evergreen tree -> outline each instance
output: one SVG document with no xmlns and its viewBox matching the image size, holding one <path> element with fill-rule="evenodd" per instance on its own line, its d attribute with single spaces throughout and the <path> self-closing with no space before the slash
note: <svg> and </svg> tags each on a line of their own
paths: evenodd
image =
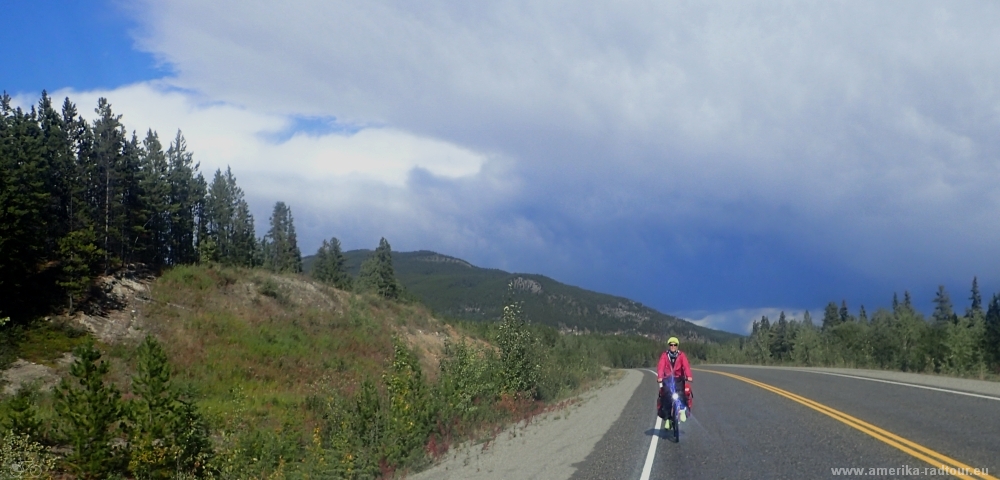
<svg viewBox="0 0 1000 480">
<path fill-rule="evenodd" d="M 143 244 L 140 250 L 141 261 L 155 268 L 166 265 L 170 255 L 170 197 L 171 187 L 169 181 L 170 168 L 157 133 L 149 129 L 141 147 L 140 162 L 141 175 L 139 184 L 144 196 L 142 202 L 146 219 L 144 226 Z"/>
<path fill-rule="evenodd" d="M 211 446 L 206 423 L 191 403 L 184 400 L 179 390 L 171 384 L 171 369 L 165 352 L 156 340 L 148 335 L 137 351 L 139 360 L 136 374 L 133 378 L 133 392 L 137 396 L 130 403 L 129 414 L 132 426 L 130 430 L 129 440 L 132 457 L 129 468 L 141 478 L 162 479 L 174 478 L 179 473 L 197 475 L 204 469 L 206 461 L 211 457 Z"/>
<path fill-rule="evenodd" d="M 803 315 L 803 318 L 802 323 L 804 327 L 809 328 L 814 328 L 814 326 L 810 312 L 806 310 Z"/>
<path fill-rule="evenodd" d="M 71 231 L 71 220 L 73 197 L 76 189 L 74 184 L 77 180 L 75 159 L 72 141 L 63 116 L 53 107 L 51 99 L 44 90 L 38 108 L 39 122 L 42 134 L 42 154 L 44 161 L 45 179 L 45 188 L 49 195 L 49 202 L 46 216 L 49 220 L 46 242 L 47 258 L 54 258 L 58 249 L 58 242 Z"/>
<path fill-rule="evenodd" d="M 974 277 L 971 289 L 971 293 L 970 300 L 971 303 L 969 309 L 966 314 L 967 317 L 971 317 L 976 313 L 982 313 L 982 300 L 978 285 L 977 277 Z"/>
<path fill-rule="evenodd" d="M 868 318 L 864 305 L 861 305 L 860 308 L 858 320 L 860 322 L 866 324 L 868 323 Z"/>
<path fill-rule="evenodd" d="M 347 272 L 345 267 L 346 259 L 343 254 L 341 247 L 340 241 L 334 237 L 329 242 L 324 240 L 317 252 L 312 274 L 314 278 L 322 282 L 327 283 L 341 289 L 349 289 L 351 282 L 350 276 Z"/>
<path fill-rule="evenodd" d="M 74 302 L 83 296 L 90 288 L 93 274 L 99 271 L 103 256 L 101 250 L 96 246 L 97 238 L 92 228 L 88 228 L 75 230 L 59 240 L 59 247 L 58 254 L 61 261 L 61 272 L 55 284 L 63 289 L 68 297 L 68 309 L 71 314 L 74 310 Z"/>
<path fill-rule="evenodd" d="M 943 285 L 940 285 L 934 300 L 935 308 L 933 315 L 936 324 L 940 325 L 954 323 L 957 319 L 956 314 L 955 316 L 950 298 Z"/>
<path fill-rule="evenodd" d="M 63 101 L 61 125 L 65 130 L 72 158 L 70 170 L 67 174 L 70 188 L 67 209 L 67 223 L 68 233 L 57 241 L 58 254 L 61 270 L 56 284 L 63 289 L 68 298 L 69 312 L 74 311 L 74 300 L 83 296 L 89 289 L 93 275 L 101 271 L 104 252 L 99 248 L 96 227 L 96 213 L 88 195 L 95 190 L 93 185 L 96 181 L 96 175 L 89 162 L 93 148 L 93 133 L 88 123 L 79 116 L 75 105 L 67 98 Z"/>
<path fill-rule="evenodd" d="M 73 383 L 64 378 L 55 392 L 55 409 L 61 421 L 60 433 L 73 449 L 67 457 L 68 464 L 84 479 L 105 479 L 121 467 L 122 455 L 112 445 L 112 440 L 116 437 L 115 430 L 123 412 L 119 391 L 113 385 L 105 383 L 104 378 L 110 370 L 110 365 L 103 361 L 96 363 L 102 356 L 92 343 L 74 349 L 75 360 L 71 367 L 70 374 L 74 378 Z"/>
<path fill-rule="evenodd" d="M 781 311 L 777 323 L 775 324 L 774 333 L 771 351 L 773 357 L 780 361 L 785 360 L 789 355 L 791 348 L 791 335 L 789 323 L 783 310 Z"/>
<path fill-rule="evenodd" d="M 141 260 L 148 241 L 147 223 L 149 212 L 144 204 L 145 196 L 141 188 L 142 175 L 141 170 L 141 162 L 142 148 L 137 137 L 133 131 L 130 141 L 126 142 L 120 166 L 120 173 L 122 185 L 122 190 L 120 199 L 121 209 L 118 226 L 122 240 L 118 254 L 118 258 L 125 264 L 129 265 Z"/>
<path fill-rule="evenodd" d="M 211 240 L 216 252 L 215 257 L 209 259 L 223 264 L 250 267 L 254 265 L 256 246 L 253 219 L 241 188 L 236 183 L 236 179 L 228 166 L 226 173 L 222 174 L 221 170 L 217 170 L 208 191 L 205 203 L 205 240 Z"/>
<path fill-rule="evenodd" d="M 362 263 L 358 279 L 359 286 L 364 290 L 373 292 L 383 297 L 393 299 L 398 298 L 401 292 L 401 287 L 396 279 L 392 262 L 391 248 L 384 236 L 373 254 Z"/>
<path fill-rule="evenodd" d="M 270 221 L 270 229 L 265 238 L 267 248 L 264 257 L 264 266 L 272 271 L 279 272 L 298 273 L 302 271 L 301 253 L 297 245 L 297 238 L 295 233 L 293 216 L 289 207 L 279 200 L 275 205 Z"/>
<path fill-rule="evenodd" d="M 846 302 L 846 300 L 842 300 L 842 303 L 838 313 L 839 313 L 840 323 L 845 323 L 853 321 L 853 319 L 850 314 Z"/>
<path fill-rule="evenodd" d="M 45 179 L 49 173 L 45 166 L 42 132 L 38 125 L 35 110 L 27 114 L 19 108 L 11 109 L 9 96 L 5 94 L 0 98 L 0 284 L 0 316 L 31 308 L 29 280 L 43 263 L 46 251 L 46 238 L 48 230 L 50 198 Z"/>
<path fill-rule="evenodd" d="M 53 301 L 68 297 L 70 312 L 76 299 L 86 296 L 94 275 L 112 270 L 124 264 L 140 262 L 154 267 L 196 261 L 196 227 L 200 221 L 205 185 L 179 133 L 165 156 L 154 132 L 150 131 L 141 143 L 135 133 L 128 137 L 120 115 L 114 114 L 108 100 L 101 97 L 95 110 L 98 118 L 90 124 L 79 116 L 75 106 L 67 97 L 59 113 L 45 91 L 40 100 L 29 112 L 12 108 L 9 95 L 0 96 L 0 206 L 0 310 L 18 318 L 49 311 Z M 243 244 L 254 244 L 250 211 L 242 205 L 235 215 L 242 229 Z"/>
<path fill-rule="evenodd" d="M 0 428 L 4 433 L 12 432 L 16 435 L 25 435 L 31 437 L 35 441 L 40 441 L 42 432 L 42 422 L 39 418 L 36 407 L 37 401 L 37 391 L 22 386 L 9 401 L 7 415 L 3 422 L 0 422 Z"/>
<path fill-rule="evenodd" d="M 104 255 L 102 269 L 106 274 L 118 264 L 115 254 L 120 253 L 125 240 L 119 227 L 123 222 L 125 208 L 121 199 L 124 193 L 124 181 L 126 138 L 124 127 L 120 122 L 121 116 L 113 113 L 107 99 L 102 97 L 98 101 L 98 106 L 95 110 L 98 116 L 93 125 L 93 147 L 87 160 L 96 183 L 92 183 L 88 199 L 93 209 L 98 215 L 98 231 L 100 247 Z"/>
<path fill-rule="evenodd" d="M 770 337 L 771 325 L 767 316 L 762 316 L 760 323 L 760 332 Z"/>
<path fill-rule="evenodd" d="M 167 150 L 168 174 L 168 182 L 170 186 L 169 203 L 170 222 L 169 249 L 170 254 L 168 264 L 171 265 L 197 262 L 198 254 L 195 242 L 196 238 L 196 227 L 206 188 L 204 180 L 200 174 L 194 175 L 200 165 L 193 162 L 193 154 L 187 151 L 186 141 L 179 130 Z"/>
<path fill-rule="evenodd" d="M 235 217 L 233 223 L 233 228 L 231 240 L 232 250 L 228 260 L 234 265 L 249 267 L 258 266 L 260 257 L 254 221 L 248 204 L 242 197 L 242 191 L 240 191 L 238 197 Z"/>
<path fill-rule="evenodd" d="M 827 330 L 837 325 L 841 322 L 841 317 L 838 311 L 838 309 L 835 303 L 831 301 L 827 305 L 824 310 L 824 315 L 822 325 L 823 330 Z"/>
<path fill-rule="evenodd" d="M 893 295 L 892 304 L 892 312 L 897 313 L 899 309 L 899 303 L 897 294 L 894 291 Z"/>
<path fill-rule="evenodd" d="M 989 303 L 985 318 L 985 328 L 982 346 L 986 360 L 995 372 L 1000 370 L 1000 295 L 994 295 Z"/>
</svg>

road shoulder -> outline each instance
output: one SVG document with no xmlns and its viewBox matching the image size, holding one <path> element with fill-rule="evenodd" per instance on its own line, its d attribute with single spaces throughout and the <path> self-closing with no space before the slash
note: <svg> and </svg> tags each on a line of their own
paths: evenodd
<svg viewBox="0 0 1000 480">
<path fill-rule="evenodd" d="M 430 469 L 408 477 L 412 479 L 503 479 L 513 478 L 564 479 L 572 476 L 580 462 L 585 459 L 619 416 L 643 378 L 643 374 L 636 370 L 624 370 L 620 380 L 582 394 L 574 406 L 535 419 L 526 427 L 523 422 L 504 431 L 486 447 L 482 444 L 461 447 L 448 454 L 447 458 Z"/>
</svg>

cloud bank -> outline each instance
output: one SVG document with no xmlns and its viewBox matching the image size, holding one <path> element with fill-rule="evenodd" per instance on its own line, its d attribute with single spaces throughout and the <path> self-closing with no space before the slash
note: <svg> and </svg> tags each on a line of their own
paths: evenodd
<svg viewBox="0 0 1000 480">
<path fill-rule="evenodd" d="M 784 305 L 817 309 L 831 299 L 886 305 L 893 291 L 914 290 L 916 299 L 930 299 L 938 282 L 962 290 L 975 274 L 986 291 L 1000 290 L 1000 191 L 995 184 L 1000 175 L 1000 60 L 999 5 L 980 2 L 608 2 L 596 4 L 512 1 L 471 4 L 448 1 L 351 3 L 311 1 L 280 4 L 170 0 L 144 3 L 134 11 L 142 26 L 137 43 L 173 69 L 174 76 L 106 94 L 134 125 L 162 125 L 161 134 L 181 126 L 203 165 L 230 164 L 261 212 L 278 198 L 292 204 L 307 250 L 334 234 L 350 247 L 371 246 L 384 234 L 397 249 L 432 248 L 489 266 L 545 273 L 586 287 L 626 295 L 666 311 L 730 311 Z M 277 140 L 299 118 L 333 119 L 348 132 L 294 133 Z"/>
</svg>

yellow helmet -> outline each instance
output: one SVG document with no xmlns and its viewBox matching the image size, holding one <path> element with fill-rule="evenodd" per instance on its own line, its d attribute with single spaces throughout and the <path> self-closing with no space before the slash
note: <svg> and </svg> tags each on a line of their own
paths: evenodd
<svg viewBox="0 0 1000 480">
<path fill-rule="evenodd" d="M 668 340 L 668 345 L 671 344 L 677 344 L 679 347 L 679 341 L 677 337 L 670 337 Z"/>
</svg>

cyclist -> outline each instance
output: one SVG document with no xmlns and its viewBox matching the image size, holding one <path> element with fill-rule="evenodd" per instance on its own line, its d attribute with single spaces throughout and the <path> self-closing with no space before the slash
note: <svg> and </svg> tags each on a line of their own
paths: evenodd
<svg viewBox="0 0 1000 480">
<path fill-rule="evenodd" d="M 664 379 L 673 377 L 675 382 L 676 391 L 680 392 L 684 392 L 687 407 L 691 408 L 692 395 L 690 389 L 691 388 L 685 384 L 693 381 L 691 369 L 685 354 L 679 350 L 679 341 L 677 337 L 670 337 L 668 340 L 668 349 L 661 354 L 658 365 L 658 384 L 662 393 Z M 682 409 L 680 416 L 680 421 L 686 421 L 686 415 Z"/>
</svg>

